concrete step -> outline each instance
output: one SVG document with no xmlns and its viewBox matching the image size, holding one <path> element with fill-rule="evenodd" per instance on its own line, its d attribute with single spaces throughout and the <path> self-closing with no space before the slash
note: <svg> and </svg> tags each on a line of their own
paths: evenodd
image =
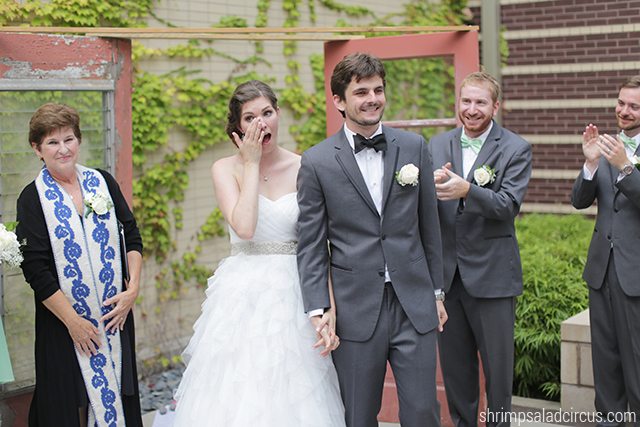
<svg viewBox="0 0 640 427">
<path fill-rule="evenodd" d="M 514 427 L 563 427 L 567 426 L 578 427 L 592 427 L 596 425 L 592 423 L 582 423 L 562 422 L 562 420 L 570 420 L 571 415 L 567 413 L 561 414 L 560 403 L 540 400 L 523 398 L 515 396 L 513 398 L 513 411 L 520 420 L 510 423 Z M 171 427 L 173 418 L 173 413 L 169 410 L 164 414 L 159 414 L 157 411 L 148 413 L 143 416 L 143 423 L 144 427 Z M 381 422 L 378 427 L 400 427 L 400 423 L 393 423 Z"/>
</svg>

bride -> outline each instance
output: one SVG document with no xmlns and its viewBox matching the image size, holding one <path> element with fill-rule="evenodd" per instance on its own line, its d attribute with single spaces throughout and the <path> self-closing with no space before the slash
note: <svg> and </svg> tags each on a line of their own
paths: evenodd
<svg viewBox="0 0 640 427">
<path fill-rule="evenodd" d="M 174 426 L 265 427 L 319 427 L 344 426 L 344 412 L 334 367 L 328 354 L 340 344 L 335 332 L 335 308 L 326 312 L 318 329 L 313 329 L 303 308 L 296 262 L 296 224 L 298 213 L 296 198 L 296 178 L 300 163 L 300 156 L 277 146 L 279 111 L 275 94 L 267 84 L 253 80 L 239 85 L 230 99 L 226 132 L 239 149 L 238 154 L 215 161 L 212 167 L 212 176 L 219 206 L 230 227 L 231 255 L 223 261 L 209 280 L 201 315 L 194 325 L 194 334 L 183 354 L 187 367 L 176 394 L 177 406 Z"/>
</svg>

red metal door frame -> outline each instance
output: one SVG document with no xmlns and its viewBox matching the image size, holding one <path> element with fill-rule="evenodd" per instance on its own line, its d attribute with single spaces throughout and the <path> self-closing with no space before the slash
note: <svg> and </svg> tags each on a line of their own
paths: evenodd
<svg viewBox="0 0 640 427">
<path fill-rule="evenodd" d="M 115 175 L 128 202 L 132 204 L 132 137 L 131 108 L 132 81 L 131 40 L 80 36 L 31 34 L 16 34 L 0 33 L 0 81 L 4 83 L 19 82 L 24 86 L 32 82 L 34 90 L 86 90 L 94 82 L 97 86 L 108 84 L 113 88 L 114 94 L 113 106 L 115 117 L 113 125 L 115 134 Z"/>
<path fill-rule="evenodd" d="M 346 41 L 334 41 L 326 42 L 324 46 L 325 66 L 324 64 L 326 106 L 327 122 L 326 127 L 328 136 L 336 132 L 343 123 L 343 119 L 333 104 L 332 95 L 330 85 L 331 75 L 335 66 L 344 56 L 356 52 L 368 52 L 384 60 L 392 60 L 449 56 L 453 58 L 456 96 L 463 78 L 468 74 L 479 70 L 478 31 L 458 31 L 426 34 L 377 37 Z"/>
</svg>

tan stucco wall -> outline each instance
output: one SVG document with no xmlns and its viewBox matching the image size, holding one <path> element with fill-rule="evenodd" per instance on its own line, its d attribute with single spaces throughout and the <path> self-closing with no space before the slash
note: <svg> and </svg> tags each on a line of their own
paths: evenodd
<svg viewBox="0 0 640 427">
<path fill-rule="evenodd" d="M 204 297 L 204 285 L 187 287 L 176 300 L 158 305 L 154 280 L 159 268 L 153 260 L 147 258 L 145 264 L 141 306 L 137 311 L 137 335 L 139 359 L 147 359 L 159 354 L 169 355 L 178 354 L 186 344 L 192 332 L 192 325 L 200 313 L 200 306 Z M 185 195 L 184 210 L 184 229 L 175 233 L 179 252 L 192 245 L 191 239 L 216 204 L 210 176 L 210 166 L 216 159 L 236 152 L 230 142 L 221 144 L 205 152 L 189 169 L 190 185 Z M 247 2 L 162 0 L 157 4 L 156 13 L 159 18 L 182 27 L 207 27 L 218 22 L 222 16 L 235 15 L 246 19 L 249 26 L 253 26 L 256 18 L 256 2 Z M 201 70 L 203 77 L 216 81 L 226 79 L 235 65 L 229 61 L 215 57 L 204 61 L 195 60 L 184 62 L 162 59 L 145 60 L 141 65 L 144 70 L 160 73 L 165 73 L 186 64 L 191 68 Z M 282 88 L 287 71 L 282 41 L 264 42 L 264 56 L 272 66 L 260 65 L 254 71 L 275 77 L 275 90 Z M 310 22 L 306 2 L 300 2 L 300 26 L 332 26 L 341 18 L 353 25 L 371 24 L 371 18 L 351 19 L 326 9 L 316 2 L 317 20 L 314 25 Z M 312 91 L 312 78 L 308 60 L 308 54 L 323 52 L 323 43 L 319 41 L 298 42 L 298 54 L 295 59 L 301 64 L 301 81 L 307 91 Z M 218 263 L 228 253 L 228 244 L 225 237 L 203 243 L 203 251 L 198 261 L 214 270 Z M 215 41 L 212 46 L 216 49 L 241 59 L 254 54 L 254 44 L 248 41 Z M 354 1 L 346 0 L 342 4 L 366 6 L 378 16 L 401 12 L 403 2 L 389 2 L 385 0 Z M 290 149 L 295 149 L 293 140 L 286 131 L 293 122 L 292 117 L 285 111 L 280 118 L 280 143 Z M 283 25 L 282 1 L 271 1 L 268 26 L 273 27 Z M 174 41 L 152 40 L 143 42 L 148 47 L 160 47 L 178 43 Z M 170 146 L 179 146 L 184 135 L 172 134 Z M 155 20 L 150 19 L 149 26 L 163 26 Z"/>
</svg>

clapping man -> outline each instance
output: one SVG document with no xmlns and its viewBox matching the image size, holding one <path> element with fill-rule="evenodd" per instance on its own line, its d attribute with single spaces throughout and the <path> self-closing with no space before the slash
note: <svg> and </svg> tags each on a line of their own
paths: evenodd
<svg viewBox="0 0 640 427">
<path fill-rule="evenodd" d="M 599 426 L 620 426 L 620 414 L 626 413 L 628 406 L 635 414 L 634 426 L 640 425 L 640 282 L 637 276 L 640 254 L 640 172 L 637 165 L 638 146 L 640 142 L 640 74 L 629 79 L 620 87 L 615 112 L 620 133 L 616 136 L 600 134 L 596 125 L 589 124 L 584 131 L 582 145 L 585 163 L 573 187 L 572 204 L 579 209 L 587 208 L 597 200 L 597 217 L 583 276 L 589 287 L 590 324 L 592 343 L 592 357 L 595 392 L 595 409 L 605 416 Z"/>
<path fill-rule="evenodd" d="M 484 368 L 488 406 L 486 425 L 509 425 L 513 376 L 515 304 L 515 297 L 522 293 L 522 272 L 514 221 L 519 212 L 530 178 L 532 157 L 530 145 L 521 137 L 497 124 L 493 119 L 500 107 L 500 86 L 494 78 L 485 72 L 476 72 L 466 77 L 461 85 L 457 108 L 461 127 L 433 137 L 429 145 L 435 168 L 435 184 L 438 200 L 438 209 L 443 240 L 445 307 L 449 317 L 447 325 L 439 340 L 440 358 L 450 414 L 456 427 L 476 426 L 478 417 L 479 377 L 478 351 Z"/>
</svg>

